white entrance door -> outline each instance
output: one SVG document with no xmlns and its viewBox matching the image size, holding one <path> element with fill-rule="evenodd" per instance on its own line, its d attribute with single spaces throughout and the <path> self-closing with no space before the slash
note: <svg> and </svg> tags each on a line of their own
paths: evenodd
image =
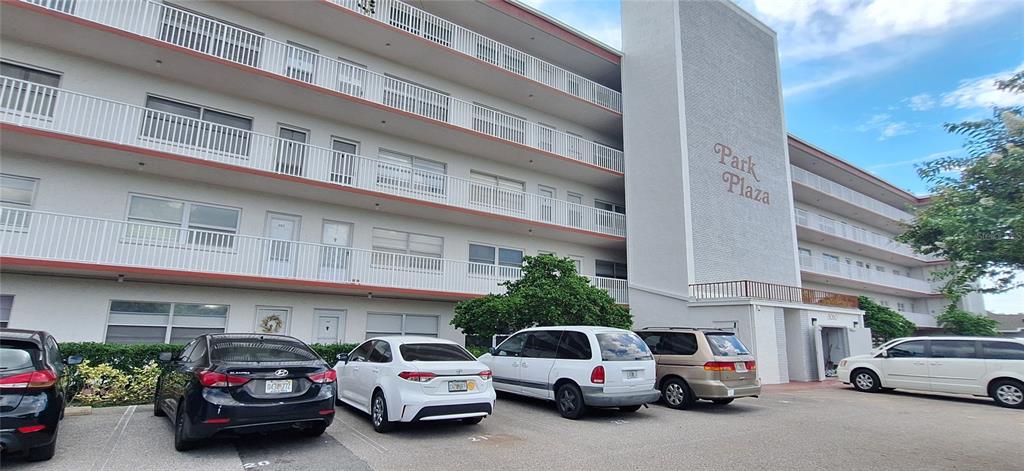
<svg viewBox="0 0 1024 471">
<path fill-rule="evenodd" d="M 298 247 L 295 242 L 298 238 L 300 218 L 296 216 L 272 213 L 268 213 L 266 224 L 266 236 L 272 240 L 268 241 L 266 270 L 268 276 L 289 277 L 294 275 Z"/>
<path fill-rule="evenodd" d="M 556 189 L 551 187 L 540 185 L 538 188 L 538 194 L 541 198 L 539 202 L 540 204 L 540 216 L 543 221 L 552 221 L 554 218 L 554 202 L 556 194 Z"/>
<path fill-rule="evenodd" d="M 344 338 L 344 329 L 345 311 L 337 310 L 315 309 L 315 330 L 313 338 L 315 343 L 326 344 L 333 344 L 337 343 Z"/>
<path fill-rule="evenodd" d="M 350 280 L 348 269 L 351 241 L 353 225 L 348 223 L 324 220 L 322 234 L 322 243 L 326 245 L 322 248 L 321 261 L 321 279 L 334 282 L 346 282 Z"/>
</svg>

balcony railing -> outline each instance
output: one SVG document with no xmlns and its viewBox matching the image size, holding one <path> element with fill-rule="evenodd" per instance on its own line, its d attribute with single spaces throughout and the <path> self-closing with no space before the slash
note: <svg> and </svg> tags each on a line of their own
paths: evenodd
<svg viewBox="0 0 1024 471">
<path fill-rule="evenodd" d="M 370 289 L 380 287 L 474 294 L 500 293 L 504 288 L 499 283 L 522 276 L 519 268 L 310 243 L 167 226 L 0 207 L 0 255 L 4 256 L 114 266 L 146 268 L 360 285 Z M 627 281 L 588 276 L 592 285 L 605 289 L 620 303 L 627 303 Z"/>
<path fill-rule="evenodd" d="M 427 118 L 485 134 L 507 141 L 552 153 L 574 160 L 619 172 L 624 172 L 622 151 L 445 94 L 282 42 L 224 23 L 151 0 L 113 0 L 69 2 L 65 0 L 19 0 L 115 28 L 281 76 Z"/>
<path fill-rule="evenodd" d="M 801 209 L 795 209 L 796 221 L 798 225 L 819 231 L 845 239 L 891 252 L 925 261 L 937 261 L 942 259 L 933 256 L 920 254 L 914 251 L 912 247 L 888 237 L 851 225 L 844 221 L 834 219 Z"/>
<path fill-rule="evenodd" d="M 234 166 L 261 170 L 321 182 L 362 189 L 531 221 L 615 236 L 625 236 L 625 216 L 614 212 L 524 192 L 488 186 L 469 180 L 426 171 L 236 128 L 14 79 L 0 77 L 0 121 L 23 126 L 187 156 Z"/>
<path fill-rule="evenodd" d="M 899 311 L 900 314 L 919 327 L 938 327 L 937 319 L 935 315 L 926 313 Z"/>
<path fill-rule="evenodd" d="M 812 188 L 887 217 L 895 221 L 908 222 L 914 218 L 911 214 L 832 181 L 795 166 L 791 166 L 793 181 Z"/>
<path fill-rule="evenodd" d="M 484 36 L 398 0 L 376 0 L 371 8 L 366 0 L 330 0 L 331 2 L 380 22 L 397 28 L 460 53 L 483 61 L 581 99 L 618 112 L 622 112 L 621 93 Z"/>
<path fill-rule="evenodd" d="M 698 300 L 708 300 L 738 298 L 746 298 L 820 305 L 857 309 L 859 304 L 856 296 L 835 293 L 819 290 L 769 283 L 745 280 L 716 282 L 689 285 L 690 295 Z"/>
<path fill-rule="evenodd" d="M 928 281 L 904 276 L 896 275 L 878 270 L 861 267 L 835 260 L 811 256 L 801 255 L 800 260 L 801 269 L 808 272 L 837 277 L 920 293 L 933 294 L 937 292 Z"/>
</svg>

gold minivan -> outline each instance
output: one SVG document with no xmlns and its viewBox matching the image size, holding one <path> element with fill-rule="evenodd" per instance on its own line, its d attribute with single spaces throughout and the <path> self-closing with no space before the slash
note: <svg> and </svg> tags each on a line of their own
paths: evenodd
<svg viewBox="0 0 1024 471">
<path fill-rule="evenodd" d="M 726 331 L 683 327 L 649 327 L 635 332 L 649 345 L 657 364 L 657 385 L 662 393 L 662 398 L 669 407 L 677 409 L 688 409 L 699 399 L 711 400 L 715 404 L 730 404 L 735 398 L 756 397 L 760 394 L 761 386 L 756 374 L 756 363 L 754 358 L 734 333 Z"/>
</svg>

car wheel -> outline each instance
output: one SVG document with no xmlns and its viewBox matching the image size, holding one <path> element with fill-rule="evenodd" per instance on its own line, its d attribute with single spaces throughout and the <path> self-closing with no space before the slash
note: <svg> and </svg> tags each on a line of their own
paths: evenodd
<svg viewBox="0 0 1024 471">
<path fill-rule="evenodd" d="M 329 426 L 325 423 L 322 422 L 315 425 L 304 427 L 301 431 L 303 435 L 311 437 L 316 437 L 321 436 Z"/>
<path fill-rule="evenodd" d="M 460 419 L 462 423 L 468 425 L 474 425 L 478 424 L 483 420 L 483 416 L 480 416 L 476 417 L 472 417 Z"/>
<path fill-rule="evenodd" d="M 721 399 L 712 399 L 712 403 L 719 405 L 727 405 L 733 402 L 735 398 L 723 398 Z"/>
<path fill-rule="evenodd" d="M 563 417 L 574 420 L 582 417 L 586 411 L 586 406 L 584 402 L 582 393 L 579 387 L 572 383 L 566 383 L 559 387 L 556 392 L 556 402 L 558 410 Z"/>
<path fill-rule="evenodd" d="M 1024 408 L 1024 385 L 1020 382 L 1012 380 L 1000 380 L 993 384 L 991 388 L 991 396 L 999 406 L 1010 408 L 1020 409 Z"/>
<path fill-rule="evenodd" d="M 374 430 L 379 433 L 385 433 L 391 431 L 394 427 L 394 423 L 388 420 L 387 405 L 384 394 L 378 391 L 373 396 L 371 403 L 371 419 Z"/>
<path fill-rule="evenodd" d="M 642 406 L 640 405 L 632 405 L 630 406 L 620 406 L 618 409 L 623 412 L 629 412 L 629 413 L 638 411 Z"/>
<path fill-rule="evenodd" d="M 670 378 L 662 385 L 662 397 L 668 407 L 675 409 L 688 409 L 692 407 L 696 401 L 696 399 L 693 394 L 687 383 L 681 379 L 677 378 Z"/>
<path fill-rule="evenodd" d="M 179 401 L 176 416 L 174 423 L 174 444 L 175 450 L 180 452 L 187 451 L 195 448 L 196 444 L 187 434 L 185 427 L 184 406 L 183 401 Z"/>
<path fill-rule="evenodd" d="M 851 382 L 855 389 L 862 392 L 877 392 L 881 390 L 881 386 L 879 378 L 875 373 L 867 369 L 859 369 L 852 372 L 851 377 Z"/>
</svg>

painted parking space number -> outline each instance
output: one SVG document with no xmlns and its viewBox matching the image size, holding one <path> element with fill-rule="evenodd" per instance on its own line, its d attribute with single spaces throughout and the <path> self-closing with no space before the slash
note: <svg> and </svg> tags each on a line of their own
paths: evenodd
<svg viewBox="0 0 1024 471">
<path fill-rule="evenodd" d="M 243 469 L 254 469 L 260 467 L 268 466 L 271 463 L 268 461 L 261 461 L 257 462 L 243 463 Z"/>
<path fill-rule="evenodd" d="M 487 441 L 491 438 L 490 437 L 489 435 L 483 435 L 479 436 L 474 436 L 468 437 L 469 441 L 474 442 L 480 442 Z"/>
</svg>

